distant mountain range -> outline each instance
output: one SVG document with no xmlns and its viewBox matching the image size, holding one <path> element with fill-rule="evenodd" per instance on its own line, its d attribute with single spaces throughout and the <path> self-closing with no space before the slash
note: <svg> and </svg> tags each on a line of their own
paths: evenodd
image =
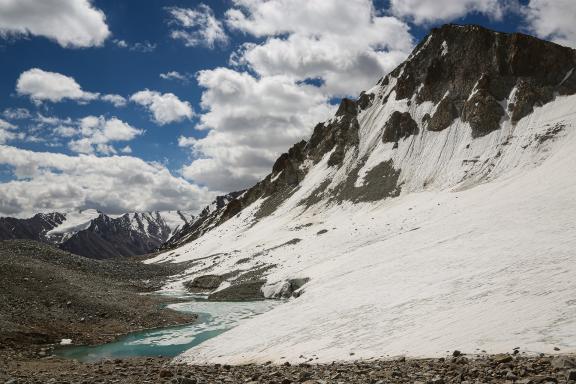
<svg viewBox="0 0 576 384">
<path fill-rule="evenodd" d="M 183 227 L 194 220 L 195 216 L 190 211 L 174 211 L 131 213 L 115 216 L 106 214 L 90 209 L 90 210 L 62 213 L 58 212 L 37 214 L 30 218 L 22 219 L 10 217 L 0 218 L 0 240 L 13 239 L 30 239 L 55 244 L 60 248 L 82 256 L 98 259 L 145 254 L 155 250 L 168 240 Z"/>
</svg>

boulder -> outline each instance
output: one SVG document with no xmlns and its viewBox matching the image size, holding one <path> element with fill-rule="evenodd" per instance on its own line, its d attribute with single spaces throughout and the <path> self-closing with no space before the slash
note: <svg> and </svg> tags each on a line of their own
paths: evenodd
<svg viewBox="0 0 576 384">
<path fill-rule="evenodd" d="M 185 282 L 184 286 L 187 290 L 191 292 L 210 291 L 217 289 L 224 280 L 223 276 L 215 275 L 202 275 L 204 276 L 199 276 L 190 281 Z"/>
<path fill-rule="evenodd" d="M 261 289 L 265 282 L 266 281 L 251 281 L 247 282 L 244 282 L 232 285 L 219 291 L 213 293 L 209 295 L 208 300 L 215 301 L 251 301 L 262 300 L 265 298 Z"/>
</svg>

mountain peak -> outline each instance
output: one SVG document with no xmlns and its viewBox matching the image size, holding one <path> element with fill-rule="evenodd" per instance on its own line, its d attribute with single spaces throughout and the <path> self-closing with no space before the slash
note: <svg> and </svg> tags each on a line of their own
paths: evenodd
<svg viewBox="0 0 576 384">
<path fill-rule="evenodd" d="M 576 50 L 518 33 L 511 34 L 495 32 L 479 26 L 462 26 L 449 24 L 433 30 L 416 48 L 407 60 L 381 81 L 381 85 L 386 86 L 393 77 L 397 81 L 386 97 L 393 95 L 396 100 L 410 99 L 418 103 L 429 101 L 437 105 L 436 113 L 426 117 L 427 129 L 434 131 L 440 131 L 446 128 L 458 117 L 471 125 L 475 137 L 483 136 L 497 129 L 502 118 L 508 118 L 514 123 L 531 113 L 535 106 L 543 105 L 552 100 L 556 94 L 565 95 L 576 93 L 576 76 L 571 76 L 576 64 Z"/>
</svg>

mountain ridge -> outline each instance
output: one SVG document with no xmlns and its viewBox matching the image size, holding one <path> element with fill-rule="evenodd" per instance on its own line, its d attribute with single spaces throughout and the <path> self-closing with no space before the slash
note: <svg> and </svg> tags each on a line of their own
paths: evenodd
<svg viewBox="0 0 576 384">
<path fill-rule="evenodd" d="M 569 330 L 575 326 L 576 307 L 570 298 L 576 283 L 567 277 L 576 271 L 570 255 L 575 246 L 576 188 L 573 176 L 576 140 L 576 51 L 524 35 L 494 32 L 480 27 L 448 25 L 433 31 L 402 64 L 355 100 L 343 99 L 335 116 L 316 126 L 309 140 L 297 143 L 278 158 L 268 176 L 207 219 L 203 232 L 190 227 L 175 247 L 145 262 L 193 262 L 193 266 L 167 283 L 165 290 L 182 290 L 203 278 L 218 282 L 205 291 L 218 298 L 246 299 L 247 290 L 256 298 L 291 298 L 288 302 L 186 352 L 179 361 L 205 363 L 301 362 L 302 356 L 322 362 L 380 357 L 385 355 L 440 356 L 447 350 L 506 352 L 519 345 L 522 351 L 550 352 L 556 343 L 565 351 L 576 351 L 576 340 Z"/>
<path fill-rule="evenodd" d="M 86 210 L 61 213 L 39 213 L 28 219 L 22 219 L 7 217 L 0 218 L 0 240 L 17 239 L 29 239 L 57 245 L 61 249 L 84 256 L 98 259 L 139 255 L 151 252 L 158 248 L 186 224 L 194 219 L 194 215 L 186 211 L 143 212 L 128 213 L 115 217 L 103 213 L 96 210 Z"/>
<path fill-rule="evenodd" d="M 385 123 L 382 135 L 382 142 L 392 143 L 394 150 L 400 141 L 421 131 L 441 132 L 457 119 L 469 124 L 472 129 L 472 139 L 480 138 L 498 129 L 505 119 L 514 124 L 531 113 L 535 108 L 553 100 L 556 94 L 562 96 L 576 93 L 576 78 L 573 74 L 576 63 L 574 50 L 524 34 L 495 32 L 477 25 L 465 25 L 448 24 L 433 30 L 414 50 L 407 60 L 377 82 L 376 87 L 361 93 L 357 100 L 343 98 L 333 119 L 317 124 L 309 140 L 296 143 L 276 160 L 269 175 L 216 212 L 204 221 L 204 226 L 214 228 L 232 217 L 257 200 L 267 198 L 256 217 L 265 216 L 289 196 L 305 177 L 304 160 L 310 160 L 316 164 L 331 150 L 328 166 L 341 166 L 347 150 L 360 144 L 358 115 L 378 101 L 385 105 L 394 91 L 395 100 L 408 100 L 402 109 L 408 109 L 411 104 L 434 103 L 434 107 L 424 112 L 417 123 L 409 111 L 395 111 Z M 401 187 L 397 183 L 398 174 L 391 159 L 366 176 L 371 180 L 383 179 L 387 181 L 365 186 L 362 190 L 351 187 L 358 180 L 348 180 L 348 184 L 340 187 L 337 199 L 374 200 L 399 195 Z M 206 232 L 190 225 L 169 246 L 174 247 L 196 239 Z M 324 185 L 319 185 L 317 190 L 303 204 L 315 203 L 315 196 L 323 190 Z M 359 148 L 361 158 L 368 155 L 366 149 Z M 386 93 L 376 94 L 378 87 L 387 89 Z M 557 133 L 552 128 L 549 135 Z"/>
</svg>

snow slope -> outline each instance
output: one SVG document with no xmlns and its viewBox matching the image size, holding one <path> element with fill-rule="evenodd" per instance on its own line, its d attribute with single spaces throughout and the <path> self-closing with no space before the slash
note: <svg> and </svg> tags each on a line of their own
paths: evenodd
<svg viewBox="0 0 576 384">
<path fill-rule="evenodd" d="M 59 243 L 66 240 L 75 233 L 87 229 L 90 225 L 92 220 L 98 217 L 100 214 L 96 209 L 88 209 L 81 211 L 75 211 L 64 213 L 65 219 L 61 224 L 46 233 L 47 238 L 52 239 Z"/>
<path fill-rule="evenodd" d="M 573 166 L 576 162 L 576 96 L 558 97 L 513 126 L 503 123 L 502 129 L 472 141 L 470 127 L 458 119 L 444 132 L 425 132 L 402 140 L 396 153 L 388 153 L 392 143 L 380 144 L 369 124 L 385 117 L 366 116 L 389 113 L 375 108 L 364 112 L 359 150 L 381 160 L 393 156 L 400 165 L 404 186 L 401 197 L 367 203 L 327 202 L 307 208 L 298 203 L 323 180 L 338 180 L 340 171 L 326 165 L 328 154 L 308 172 L 298 191 L 270 215 L 256 222 L 252 218 L 261 200 L 198 239 L 169 253 L 162 254 L 149 262 L 179 261 L 203 259 L 184 275 L 176 277 L 165 289 L 177 289 L 194 274 L 219 274 L 239 269 L 248 270 L 264 265 L 277 265 L 266 277 L 265 293 L 271 298 L 289 278 L 309 277 L 302 295 L 186 352 L 180 359 L 187 362 L 297 362 L 314 356 L 321 362 L 405 354 L 412 356 L 438 356 L 449 350 L 503 352 L 518 346 L 523 350 L 549 352 L 557 345 L 563 352 L 576 351 L 576 265 L 573 251 L 576 247 L 576 187 Z M 563 127 L 554 137 L 548 134 L 553 127 Z M 367 160 L 365 168 L 377 165 L 378 160 Z M 490 153 L 505 147 L 499 156 Z"/>
</svg>

